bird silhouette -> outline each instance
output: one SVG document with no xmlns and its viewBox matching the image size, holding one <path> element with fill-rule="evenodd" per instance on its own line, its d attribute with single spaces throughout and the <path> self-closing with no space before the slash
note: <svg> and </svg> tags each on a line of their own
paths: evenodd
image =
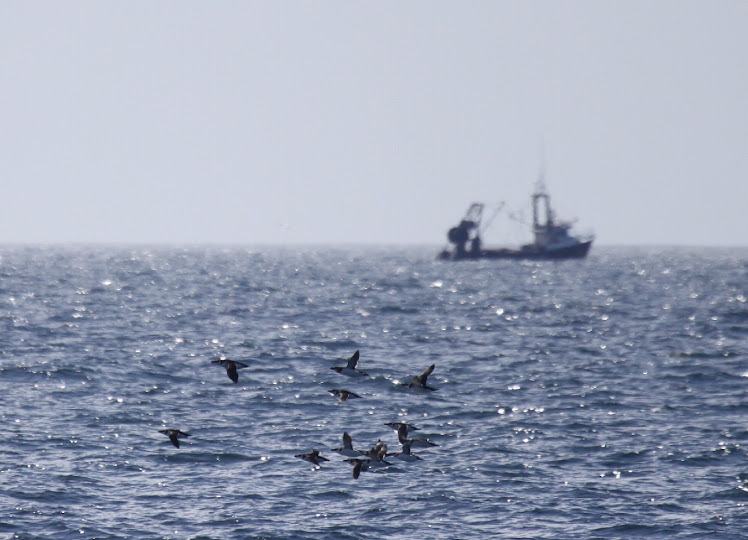
<svg viewBox="0 0 748 540">
<path fill-rule="evenodd" d="M 213 360 L 212 363 L 220 364 L 226 367 L 227 375 L 234 383 L 238 383 L 238 374 L 237 369 L 242 368 L 248 367 L 248 365 L 241 362 L 231 360 L 227 359 L 220 359 L 216 360 Z"/>
<path fill-rule="evenodd" d="M 318 450 L 314 449 L 309 453 L 298 454 L 294 456 L 314 464 L 320 467 L 320 461 L 328 461 L 330 460 L 320 455 Z"/>
<path fill-rule="evenodd" d="M 330 367 L 331 369 L 343 375 L 354 377 L 361 376 L 368 376 L 368 374 L 361 371 L 357 369 L 357 364 L 359 359 L 360 353 L 357 349 L 348 361 L 347 365 L 343 367 L 339 366 Z"/>
<path fill-rule="evenodd" d="M 177 429 L 165 429 L 158 431 L 169 437 L 170 440 L 175 447 L 178 448 L 180 447 L 179 438 L 185 438 L 191 436 L 187 433 Z"/>
</svg>

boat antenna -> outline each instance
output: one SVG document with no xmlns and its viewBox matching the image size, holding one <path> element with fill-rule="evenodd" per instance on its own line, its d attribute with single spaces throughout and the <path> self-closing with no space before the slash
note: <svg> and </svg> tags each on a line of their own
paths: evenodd
<svg viewBox="0 0 748 540">
<path fill-rule="evenodd" d="M 540 159 L 538 179 L 536 183 L 536 193 L 546 193 L 545 176 L 546 161 L 545 158 L 545 147 L 544 140 L 545 139 L 541 138 L 540 153 Z"/>
</svg>

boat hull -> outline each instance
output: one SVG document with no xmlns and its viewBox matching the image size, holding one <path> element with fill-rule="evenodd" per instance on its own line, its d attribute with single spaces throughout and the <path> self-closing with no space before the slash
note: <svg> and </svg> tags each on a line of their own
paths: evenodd
<svg viewBox="0 0 748 540">
<path fill-rule="evenodd" d="M 536 260 L 554 260 L 581 259 L 586 257 L 592 244 L 592 239 L 566 247 L 557 249 L 541 249 L 532 244 L 524 246 L 519 249 L 503 248 L 489 249 L 482 249 L 477 252 L 471 251 L 466 251 L 462 253 L 455 251 L 444 250 L 439 255 L 439 260 L 449 260 L 453 261 L 460 260 L 491 259 Z"/>
</svg>

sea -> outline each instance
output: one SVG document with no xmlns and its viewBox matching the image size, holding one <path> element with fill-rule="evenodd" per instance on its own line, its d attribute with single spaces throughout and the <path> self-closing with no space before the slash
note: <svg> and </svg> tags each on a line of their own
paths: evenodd
<svg viewBox="0 0 748 540">
<path fill-rule="evenodd" d="M 370 246 L 318 247 L 9 245 L 0 249 L 0 538 L 375 539 L 385 538 L 480 539 L 748 538 L 748 248 L 594 247 L 586 260 L 553 262 L 489 261 L 437 262 L 435 248 Z M 410 448 L 420 459 L 408 463 L 393 455 L 354 478 L 352 460 L 335 452 L 348 432 L 355 450 L 368 451 L 380 443 L 393 454 L 404 450 L 389 422 L 406 422 L 418 428 L 407 437 L 428 439 L 433 446 Z M 358 369 L 368 376 L 347 377 L 330 368 L 344 365 L 359 350 Z M 432 364 L 428 392 L 408 385 Z M 220 359 L 242 362 L 235 384 Z M 160 430 L 186 431 L 178 449 Z M 326 459 L 317 466 L 296 456 L 315 450 Z M 345 389 L 361 397 L 341 402 L 329 390 Z"/>
</svg>

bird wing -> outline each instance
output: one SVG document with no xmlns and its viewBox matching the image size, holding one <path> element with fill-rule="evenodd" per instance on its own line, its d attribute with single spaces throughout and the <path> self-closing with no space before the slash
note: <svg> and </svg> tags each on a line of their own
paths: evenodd
<svg viewBox="0 0 748 540">
<path fill-rule="evenodd" d="M 387 451 L 387 445 L 383 444 L 376 456 L 378 461 L 383 461 L 386 455 Z"/>
<path fill-rule="evenodd" d="M 428 376 L 432 373 L 435 368 L 435 364 L 433 364 L 428 368 L 419 376 L 417 378 L 420 383 L 420 384 L 425 385 L 427 381 Z"/>
<path fill-rule="evenodd" d="M 379 439 L 377 442 L 367 453 L 370 457 L 376 459 L 377 455 L 381 448 L 383 443 Z"/>
<path fill-rule="evenodd" d="M 354 354 L 352 356 L 348 361 L 347 366 L 347 368 L 352 369 L 356 369 L 356 366 L 359 359 L 359 350 L 356 350 Z"/>
<path fill-rule="evenodd" d="M 230 361 L 227 365 L 227 373 L 229 377 L 234 383 L 238 383 L 238 376 L 236 364 L 234 362 Z"/>
</svg>

